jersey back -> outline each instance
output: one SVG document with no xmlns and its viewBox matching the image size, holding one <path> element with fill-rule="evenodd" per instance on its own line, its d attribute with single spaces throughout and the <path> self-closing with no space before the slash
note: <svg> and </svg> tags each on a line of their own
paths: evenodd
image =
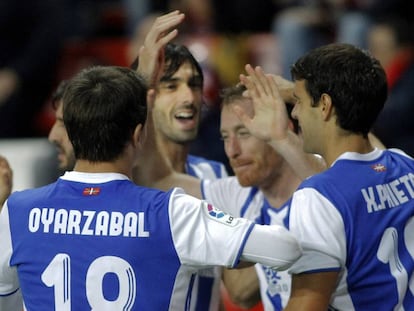
<svg viewBox="0 0 414 311">
<path fill-rule="evenodd" d="M 292 199 L 291 212 L 295 208 L 297 216 L 292 216 L 301 221 L 299 226 L 295 220 L 294 227 L 308 227 L 299 233 L 306 237 L 305 244 L 317 246 L 319 253 L 330 254 L 324 257 L 310 257 L 312 252 L 304 248 L 304 256 L 291 268 L 294 273 L 317 271 L 323 269 L 341 269 L 340 280 L 332 299 L 333 307 L 340 309 L 353 310 L 414 310 L 414 160 L 396 151 L 377 151 L 374 157 L 346 155 L 339 158 L 330 169 L 305 181 Z M 299 196 L 306 197 L 305 201 L 298 201 Z M 303 205 L 315 205 L 309 209 Z M 336 258 L 334 262 L 327 257 Z"/>
<path fill-rule="evenodd" d="M 188 287 L 191 280 L 191 271 L 184 271 L 176 252 L 171 232 L 168 209 L 170 194 L 138 187 L 127 180 L 115 180 L 93 186 L 87 184 L 59 179 L 56 183 L 36 190 L 29 190 L 11 196 L 8 203 L 10 227 L 13 250 L 10 264 L 17 267 L 21 289 L 27 310 L 137 310 L 139 305 L 139 310 L 169 310 L 174 303 L 184 306 L 187 297 L 173 297 L 176 292 L 184 293 L 180 287 Z M 177 281 L 177 276 L 181 276 L 181 283 Z"/>
</svg>

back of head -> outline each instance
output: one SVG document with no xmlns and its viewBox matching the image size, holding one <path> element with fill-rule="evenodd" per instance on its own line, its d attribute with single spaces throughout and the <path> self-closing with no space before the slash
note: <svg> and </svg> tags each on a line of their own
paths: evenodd
<svg viewBox="0 0 414 311">
<path fill-rule="evenodd" d="M 131 139 L 137 124 L 145 124 L 147 109 L 146 102 L 147 88 L 145 80 L 135 72 L 127 68 L 108 66 L 98 66 L 85 69 L 71 79 L 66 89 L 63 100 L 64 104 L 63 111 L 64 122 L 77 159 L 86 160 L 93 162 L 101 162 L 112 161 L 119 157 L 127 144 Z"/>
<path fill-rule="evenodd" d="M 297 60 L 291 70 L 293 80 L 305 80 L 306 88 L 313 101 L 313 105 L 317 105 L 322 94 L 328 94 L 331 98 L 336 113 L 338 125 L 343 129 L 366 136 L 383 107 L 387 96 L 387 85 L 385 72 L 379 62 L 366 52 L 350 44 L 335 43 L 316 48 Z"/>
</svg>

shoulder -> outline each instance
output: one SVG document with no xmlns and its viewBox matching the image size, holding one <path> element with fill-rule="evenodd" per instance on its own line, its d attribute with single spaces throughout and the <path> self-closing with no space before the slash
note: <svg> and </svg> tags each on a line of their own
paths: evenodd
<svg viewBox="0 0 414 311">
<path fill-rule="evenodd" d="M 214 197 L 224 195 L 230 199 L 235 200 L 241 196 L 245 197 L 248 196 L 252 189 L 251 187 L 242 187 L 235 176 L 226 177 L 214 180 L 202 180 L 202 192 L 209 197 Z"/>
<path fill-rule="evenodd" d="M 210 165 L 215 165 L 219 166 L 224 165 L 224 164 L 218 161 L 209 159 L 203 157 L 190 154 L 187 157 L 187 162 L 192 164 L 207 163 L 212 164 Z"/>
<path fill-rule="evenodd" d="M 211 160 L 199 156 L 191 155 L 187 155 L 187 173 L 193 176 L 204 179 L 215 179 L 224 177 L 228 176 L 228 174 L 225 165 L 219 161 Z"/>
<path fill-rule="evenodd" d="M 8 199 L 9 205 L 17 203 L 17 204 L 22 203 L 33 202 L 40 198 L 44 197 L 46 194 L 50 193 L 55 186 L 57 182 L 54 182 L 54 183 L 41 187 L 16 191 L 11 194 Z"/>
</svg>

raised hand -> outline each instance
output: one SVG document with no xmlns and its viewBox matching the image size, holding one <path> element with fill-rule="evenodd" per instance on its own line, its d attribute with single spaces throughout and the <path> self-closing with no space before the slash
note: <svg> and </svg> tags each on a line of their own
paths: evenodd
<svg viewBox="0 0 414 311">
<path fill-rule="evenodd" d="M 246 65 L 245 69 L 248 75 L 240 74 L 240 82 L 245 85 L 247 89 L 244 95 L 252 99 L 254 114 L 252 118 L 246 113 L 241 106 L 234 105 L 234 110 L 240 118 L 244 124 L 254 136 L 267 142 L 283 140 L 287 138 L 288 132 L 289 120 L 285 103 L 280 94 L 277 82 L 279 78 L 273 75 L 268 75 L 264 73 L 261 67 L 254 68 L 250 65 Z"/>
<path fill-rule="evenodd" d="M 172 40 L 177 36 L 178 31 L 175 27 L 183 21 L 185 16 L 177 10 L 161 16 L 156 19 L 145 38 L 144 43 L 139 52 L 139 62 L 137 71 L 148 79 L 151 88 L 157 83 L 163 72 L 164 60 L 163 50 L 166 44 Z"/>
<path fill-rule="evenodd" d="M 321 157 L 310 154 L 306 154 L 303 150 L 302 141 L 298 135 L 291 130 L 290 121 L 285 104 L 284 99 L 288 100 L 293 98 L 293 84 L 279 76 L 265 74 L 260 67 L 253 68 L 251 65 L 246 65 L 245 69 L 248 75 L 240 74 L 240 81 L 246 86 L 247 90 L 244 95 L 252 99 L 254 116 L 250 117 L 247 112 L 240 106 L 234 106 L 234 110 L 248 129 L 252 135 L 269 143 L 290 165 L 298 176 L 303 179 L 325 169 L 326 165 L 324 161 Z"/>
</svg>

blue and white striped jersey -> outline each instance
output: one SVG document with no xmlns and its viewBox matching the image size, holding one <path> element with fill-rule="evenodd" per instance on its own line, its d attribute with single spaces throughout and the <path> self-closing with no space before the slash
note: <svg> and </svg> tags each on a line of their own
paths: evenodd
<svg viewBox="0 0 414 311">
<path fill-rule="evenodd" d="M 217 161 L 205 159 L 205 158 L 193 155 L 188 155 L 186 163 L 186 173 L 189 175 L 199 178 L 199 179 L 214 180 L 229 176 L 223 163 Z"/>
<path fill-rule="evenodd" d="M 262 192 L 256 188 L 252 187 L 242 187 L 239 183 L 236 177 L 230 177 L 214 181 L 203 181 L 202 186 L 203 197 L 209 202 L 226 212 L 234 216 L 247 218 L 259 224 L 274 224 L 286 226 L 288 211 L 287 213 L 288 206 L 284 206 L 280 208 L 274 208 L 267 202 Z M 257 263 L 255 266 L 259 279 L 262 303 L 265 311 L 280 311 L 287 303 L 290 293 L 291 278 L 287 271 L 278 271 Z"/>
<path fill-rule="evenodd" d="M 329 169 L 304 181 L 293 196 L 290 203 L 289 228 L 297 237 L 302 244 L 304 255 L 289 269 L 293 273 L 309 273 L 321 271 L 339 271 L 339 282 L 331 300 L 331 307 L 340 310 L 414 310 L 414 160 L 399 150 L 394 149 L 384 150 L 375 149 L 372 153 L 362 154 L 348 152 L 341 155 Z"/>
<path fill-rule="evenodd" d="M 193 292 L 190 310 L 193 311 L 218 311 L 221 303 L 221 285 L 222 267 L 217 267 L 201 270 L 194 279 Z M 228 176 L 225 166 L 220 162 L 193 155 L 188 155 L 185 168 L 187 174 L 200 179 L 214 180 Z"/>
<path fill-rule="evenodd" d="M 54 183 L 41 188 L 13 193 L 6 202 L 0 215 L 0 296 L 12 295 L 21 289 L 27 310 L 189 310 L 191 303 L 191 293 L 195 275 L 202 269 L 217 265 L 233 266 L 238 262 L 245 240 L 254 224 L 244 219 L 236 219 L 217 210 L 210 204 L 187 195 L 177 188 L 167 192 L 137 186 L 124 175 L 110 173 L 106 174 L 91 174 L 75 172 L 68 172 Z"/>
</svg>

